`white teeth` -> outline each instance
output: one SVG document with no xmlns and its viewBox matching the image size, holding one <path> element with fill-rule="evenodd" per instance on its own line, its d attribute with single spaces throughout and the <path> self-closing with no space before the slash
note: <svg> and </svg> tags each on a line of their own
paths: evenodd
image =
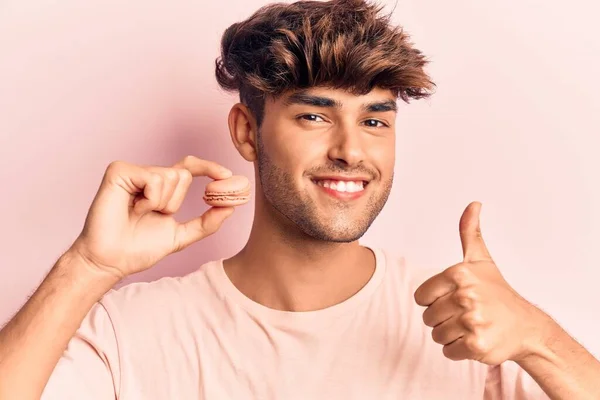
<svg viewBox="0 0 600 400">
<path fill-rule="evenodd" d="M 335 190 L 339 192 L 347 192 L 351 193 L 358 192 L 364 190 L 364 186 L 363 181 L 346 181 L 324 180 L 316 181 L 318 185 Z"/>
</svg>

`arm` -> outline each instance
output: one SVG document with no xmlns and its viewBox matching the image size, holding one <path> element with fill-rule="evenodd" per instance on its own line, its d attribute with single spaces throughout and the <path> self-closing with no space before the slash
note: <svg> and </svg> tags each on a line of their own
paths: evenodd
<svg viewBox="0 0 600 400">
<path fill-rule="evenodd" d="M 428 307 L 423 314 L 424 324 L 433 327 L 432 338 L 443 346 L 443 355 L 452 360 L 472 359 L 490 365 L 499 365 L 508 360 L 514 361 L 531 376 L 551 399 L 572 400 L 600 399 L 600 363 L 560 327 L 552 318 L 518 294 L 503 277 L 491 256 L 482 238 L 479 217 L 481 206 L 474 201 L 464 211 L 459 224 L 464 261 L 454 265 L 424 282 L 415 292 L 415 300 L 419 305 Z M 512 392 L 512 386 L 502 394 Z"/>
<path fill-rule="evenodd" d="M 53 371 L 68 343 L 91 308 L 118 281 L 113 275 L 103 274 L 96 269 L 90 268 L 84 259 L 73 252 L 67 252 L 61 257 L 40 286 L 26 304 L 0 332 L 0 398 L 39 399 Z"/>
<path fill-rule="evenodd" d="M 233 211 L 233 207 L 213 207 L 200 216 L 183 223 L 176 221 L 172 215 L 179 210 L 194 176 L 206 176 L 216 179 L 227 179 L 233 174 L 216 163 L 188 156 L 170 168 L 139 166 L 122 162 L 114 162 L 109 165 L 89 211 L 82 232 L 70 249 L 59 260 L 34 294 L 19 312 L 0 332 L 0 399 L 39 399 L 65 349 L 95 303 L 123 277 L 146 270 L 171 253 L 182 250 L 197 241 L 217 231 L 223 222 Z M 74 370 L 81 368 L 87 373 L 93 369 L 78 357 Z M 51 393 L 64 399 L 64 393 Z"/>
<path fill-rule="evenodd" d="M 530 351 L 520 359 L 515 360 L 540 386 L 551 399 L 564 399 L 593 400 L 600 399 L 600 363 L 553 320 L 548 316 L 546 328 L 539 344 L 533 345 Z"/>
</svg>

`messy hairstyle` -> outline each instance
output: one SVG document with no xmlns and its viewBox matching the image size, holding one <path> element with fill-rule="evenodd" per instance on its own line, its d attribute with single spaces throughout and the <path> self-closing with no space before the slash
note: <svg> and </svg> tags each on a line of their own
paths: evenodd
<svg viewBox="0 0 600 400">
<path fill-rule="evenodd" d="M 246 20 L 231 25 L 222 35 L 220 56 L 216 60 L 216 77 L 220 86 L 227 91 L 238 91 L 242 103 L 246 104 L 260 125 L 263 119 L 265 99 L 269 96 L 276 98 L 287 91 L 322 86 L 347 90 L 356 95 L 366 94 L 376 87 L 388 89 L 408 103 L 410 99 L 428 97 L 435 85 L 423 69 L 428 62 L 420 51 L 411 46 L 408 35 L 401 28 L 390 25 L 390 15 L 379 15 L 383 7 L 371 4 L 364 0 L 333 0 L 329 1 L 298 1 L 294 3 L 275 3 L 262 7 Z"/>
</svg>

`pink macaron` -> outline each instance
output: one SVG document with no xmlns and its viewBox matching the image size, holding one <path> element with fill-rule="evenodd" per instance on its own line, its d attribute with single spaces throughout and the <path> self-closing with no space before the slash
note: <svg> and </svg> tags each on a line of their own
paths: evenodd
<svg viewBox="0 0 600 400">
<path fill-rule="evenodd" d="M 251 187 L 249 180 L 245 176 L 235 175 L 227 179 L 211 181 L 205 188 L 204 200 L 208 205 L 218 207 L 223 207 L 238 206 L 249 202 Z"/>
</svg>

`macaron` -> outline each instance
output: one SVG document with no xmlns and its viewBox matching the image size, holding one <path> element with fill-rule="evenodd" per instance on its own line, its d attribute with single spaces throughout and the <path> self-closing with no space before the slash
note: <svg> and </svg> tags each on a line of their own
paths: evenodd
<svg viewBox="0 0 600 400">
<path fill-rule="evenodd" d="M 251 186 L 249 180 L 245 176 L 235 175 L 226 179 L 212 181 L 206 185 L 205 193 L 203 198 L 207 205 L 218 207 L 223 207 L 238 206 L 247 203 L 250 199 Z"/>
</svg>

